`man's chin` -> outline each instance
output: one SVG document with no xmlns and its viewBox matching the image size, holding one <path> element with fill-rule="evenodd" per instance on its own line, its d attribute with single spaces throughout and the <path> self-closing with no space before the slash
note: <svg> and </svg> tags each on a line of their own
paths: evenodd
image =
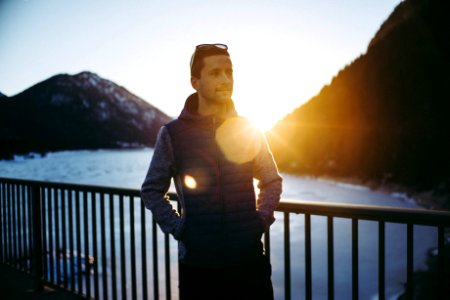
<svg viewBox="0 0 450 300">
<path fill-rule="evenodd" d="M 231 101 L 232 92 L 217 92 L 216 95 L 216 102 L 221 102 L 223 103 Z"/>
</svg>

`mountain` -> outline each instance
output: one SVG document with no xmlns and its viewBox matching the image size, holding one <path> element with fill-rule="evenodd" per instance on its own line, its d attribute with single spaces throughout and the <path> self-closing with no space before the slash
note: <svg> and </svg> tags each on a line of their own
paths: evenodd
<svg viewBox="0 0 450 300">
<path fill-rule="evenodd" d="M 112 148 L 146 146 L 153 146 L 159 129 L 162 125 L 171 120 L 167 115 L 122 87 L 93 73 L 83 72 L 76 75 L 63 74 L 54 76 L 12 97 L 0 98 L 0 157 L 9 157 L 13 154 L 32 152 L 44 152 L 62 150 Z"/>
<path fill-rule="evenodd" d="M 0 92 L 0 98 L 2 98 L 7 97 L 7 96 Z"/>
<path fill-rule="evenodd" d="M 450 117 L 450 58 L 450 14 L 442 0 L 407 0 L 401 2 L 383 24 L 370 43 L 366 52 L 344 68 L 314 97 L 278 122 L 267 136 L 280 169 L 287 172 L 343 178 L 356 178 L 363 182 L 380 185 L 388 183 L 405 186 L 419 192 L 432 191 L 436 197 L 443 196 L 450 207 Z"/>
</svg>

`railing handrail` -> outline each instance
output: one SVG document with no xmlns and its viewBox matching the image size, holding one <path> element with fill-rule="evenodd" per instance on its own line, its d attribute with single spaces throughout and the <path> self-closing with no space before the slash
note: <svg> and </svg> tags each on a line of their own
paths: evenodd
<svg viewBox="0 0 450 300">
<path fill-rule="evenodd" d="M 140 196 L 140 190 L 131 188 L 113 186 L 97 185 L 91 185 L 79 183 L 71 183 L 48 181 L 37 180 L 23 179 L 17 179 L 0 177 L 0 181 L 11 183 L 32 185 L 39 186 L 57 188 L 78 190 L 79 191 L 88 191 L 100 193 L 112 193 L 120 195 Z"/>
<path fill-rule="evenodd" d="M 425 208 L 406 208 L 390 206 L 369 205 L 361 204 L 327 202 L 321 201 L 293 200 L 283 199 L 277 207 L 277 211 L 306 214 L 328 216 L 347 218 L 354 218 L 362 220 L 372 220 L 389 222 L 394 223 L 413 223 L 419 225 L 450 226 L 450 211 L 423 209 Z"/>
<path fill-rule="evenodd" d="M 281 199 L 281 200 L 275 211 L 307 214 L 327 216 L 331 215 L 335 217 L 350 218 L 355 218 L 365 220 L 372 220 L 399 223 L 412 223 L 420 225 L 450 226 L 450 211 L 420 208 L 404 208 L 398 207 L 347 203 L 343 202 L 338 203 L 334 202 L 316 201 L 292 199 Z M 140 197 L 140 189 L 105 186 L 71 183 L 66 183 L 36 180 L 5 178 L 0 176 L 0 181 L 15 183 L 19 183 L 66 189 L 72 189 L 82 191 L 86 191 L 106 193 L 110 193 Z M 168 192 L 169 199 L 176 201 L 178 197 L 176 193 Z"/>
</svg>

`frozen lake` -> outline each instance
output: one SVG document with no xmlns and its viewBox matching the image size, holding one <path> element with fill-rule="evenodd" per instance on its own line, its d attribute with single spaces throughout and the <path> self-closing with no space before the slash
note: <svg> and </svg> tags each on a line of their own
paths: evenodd
<svg viewBox="0 0 450 300">
<path fill-rule="evenodd" d="M 70 151 L 51 153 L 42 158 L 30 158 L 18 157 L 13 161 L 0 161 L 0 177 L 16 178 L 120 187 L 139 189 L 145 177 L 152 155 L 152 149 L 129 150 Z M 325 180 L 281 174 L 284 178 L 282 199 L 289 199 L 378 205 L 413 208 L 418 206 L 412 200 L 398 193 L 391 194 L 374 191 L 366 187 Z M 359 221 L 359 265 L 360 299 L 377 299 L 378 227 L 376 222 Z M 403 289 L 403 285 L 406 280 L 406 225 L 386 224 L 386 293 L 388 299 L 394 299 Z M 335 299 L 347 299 L 351 297 L 351 220 L 337 218 L 334 225 Z M 327 271 L 326 217 L 312 216 L 312 263 L 313 299 L 327 299 Z M 290 215 L 291 229 L 292 299 L 304 299 L 304 215 Z M 271 255 L 273 271 L 273 280 L 276 299 L 284 299 L 283 217 L 282 213 L 276 213 L 277 220 L 271 229 Z M 415 226 L 414 264 L 415 270 L 423 268 L 428 249 L 435 247 L 437 242 L 437 233 L 434 229 L 422 226 Z M 176 256 L 176 243 L 171 243 L 172 261 Z M 177 286 L 176 279 L 176 267 L 172 276 L 173 288 Z M 173 298 L 177 298 L 176 288 L 172 293 Z"/>
</svg>

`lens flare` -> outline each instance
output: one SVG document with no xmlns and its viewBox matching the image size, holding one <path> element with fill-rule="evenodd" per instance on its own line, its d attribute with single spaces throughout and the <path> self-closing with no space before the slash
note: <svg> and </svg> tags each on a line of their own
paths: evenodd
<svg viewBox="0 0 450 300">
<path fill-rule="evenodd" d="M 184 178 L 184 183 L 187 188 L 192 189 L 196 189 L 197 185 L 197 183 L 194 177 L 193 177 L 189 175 L 185 175 Z"/>
<path fill-rule="evenodd" d="M 249 120 L 241 117 L 234 117 L 226 120 L 217 130 L 215 139 L 220 148 L 228 160 L 235 163 L 240 164 L 248 162 L 254 159 L 260 150 L 262 137 L 261 132 L 256 129 Z"/>
</svg>

